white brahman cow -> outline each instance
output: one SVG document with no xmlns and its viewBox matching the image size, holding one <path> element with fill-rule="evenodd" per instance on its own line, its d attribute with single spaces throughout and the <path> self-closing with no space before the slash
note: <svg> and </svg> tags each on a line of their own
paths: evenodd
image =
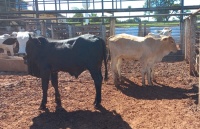
<svg viewBox="0 0 200 129">
<path fill-rule="evenodd" d="M 10 51 L 11 56 L 14 56 L 14 54 L 13 50 L 16 46 L 16 39 L 14 38 L 10 38 L 12 37 L 8 34 L 4 34 L 0 36 L 0 48 L 2 48 L 4 52 L 4 55 L 5 53 L 7 56 L 7 51 Z"/>
<path fill-rule="evenodd" d="M 19 52 L 17 53 L 21 54 L 25 53 L 26 42 L 27 42 L 29 38 L 29 33 L 32 37 L 34 34 L 34 32 L 30 32 L 26 31 L 24 32 L 13 32 L 11 35 L 16 38 L 17 38 L 17 40 L 19 44 Z"/>
<path fill-rule="evenodd" d="M 161 32 L 159 34 L 149 33 L 148 32 L 148 36 L 151 36 L 155 38 L 162 38 L 164 36 L 171 36 L 172 31 L 173 30 L 168 27 L 164 27 L 166 28 L 162 28 L 164 29 L 158 32 Z"/>
<path fill-rule="evenodd" d="M 148 84 L 153 86 L 152 79 L 154 79 L 153 74 L 153 67 L 156 62 L 160 62 L 164 56 L 168 55 L 171 52 L 177 52 L 177 48 L 175 42 L 173 38 L 169 36 L 162 37 L 161 39 L 154 38 L 150 36 L 145 37 L 131 36 L 133 35 L 123 34 L 117 34 L 119 35 L 112 36 L 108 39 L 109 49 L 110 49 L 111 61 L 111 69 L 113 73 L 114 81 L 114 85 L 118 85 L 121 80 L 121 73 L 120 68 L 122 63 L 122 59 L 128 59 L 140 61 L 142 65 L 142 85 L 145 85 L 145 76 L 147 73 Z"/>
</svg>

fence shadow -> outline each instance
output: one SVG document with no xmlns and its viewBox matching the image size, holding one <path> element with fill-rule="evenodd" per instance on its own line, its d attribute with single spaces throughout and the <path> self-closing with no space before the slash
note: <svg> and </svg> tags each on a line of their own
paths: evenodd
<svg viewBox="0 0 200 129">
<path fill-rule="evenodd" d="M 126 129 L 131 129 L 131 128 L 121 117 L 121 116 L 114 111 L 111 111 L 113 112 L 107 110 L 103 107 L 102 107 L 97 111 L 93 112 L 88 110 L 79 110 L 71 112 L 67 112 L 65 109 L 54 111 L 56 112 L 49 112 L 47 111 L 34 118 L 33 119 L 33 125 L 29 128 L 32 129 L 64 129 L 68 128 L 73 129 L 115 129 L 119 128 Z"/>
<path fill-rule="evenodd" d="M 198 89 L 193 86 L 193 87 L 194 88 L 190 89 L 174 88 L 172 87 L 156 83 L 158 84 L 155 84 L 154 82 L 154 86 L 140 86 L 136 84 L 130 80 L 125 77 L 123 77 L 124 83 L 118 86 L 117 87 L 118 91 L 119 90 L 126 95 L 132 97 L 139 99 L 155 100 L 156 99 L 160 100 L 163 99 L 179 99 L 192 98 L 196 100 L 197 102 L 198 95 L 197 97 Z"/>
</svg>

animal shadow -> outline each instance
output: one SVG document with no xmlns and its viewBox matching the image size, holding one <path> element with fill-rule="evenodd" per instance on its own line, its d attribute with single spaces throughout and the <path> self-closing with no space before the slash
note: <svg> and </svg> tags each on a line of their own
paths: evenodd
<svg viewBox="0 0 200 129">
<path fill-rule="evenodd" d="M 125 129 L 131 129 L 131 128 L 121 117 L 121 116 L 114 111 L 109 111 L 104 108 L 105 107 L 101 107 L 97 110 L 100 110 L 94 112 L 87 110 L 79 110 L 71 112 L 67 112 L 64 108 L 54 111 L 56 112 L 51 112 L 47 111 L 34 118 L 33 119 L 33 125 L 29 128 L 32 129 L 64 129 L 68 128 L 73 129 L 120 129 L 118 128 Z"/>
<path fill-rule="evenodd" d="M 126 95 L 132 97 L 139 99 L 155 100 L 156 99 L 160 100 L 165 99 L 180 99 L 191 98 L 191 97 L 197 101 L 198 95 L 197 97 L 198 90 L 193 85 L 193 88 L 191 89 L 176 88 L 164 85 L 157 83 L 153 86 L 140 86 L 136 84 L 130 80 L 125 77 L 123 77 L 124 82 L 120 85 L 116 86 L 118 90 L 119 90 Z"/>
</svg>

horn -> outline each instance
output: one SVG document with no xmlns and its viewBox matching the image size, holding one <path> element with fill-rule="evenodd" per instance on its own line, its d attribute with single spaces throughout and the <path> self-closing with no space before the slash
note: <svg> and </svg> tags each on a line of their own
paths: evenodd
<svg viewBox="0 0 200 129">
<path fill-rule="evenodd" d="M 32 39 L 31 34 L 29 34 L 29 39 Z"/>
</svg>

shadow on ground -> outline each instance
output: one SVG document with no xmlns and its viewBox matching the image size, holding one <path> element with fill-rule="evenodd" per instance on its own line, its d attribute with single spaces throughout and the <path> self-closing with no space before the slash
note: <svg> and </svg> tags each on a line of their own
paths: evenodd
<svg viewBox="0 0 200 129">
<path fill-rule="evenodd" d="M 198 90 L 194 85 L 192 89 L 188 89 L 176 88 L 160 84 L 154 84 L 154 86 L 140 86 L 136 84 L 130 80 L 125 77 L 123 77 L 124 82 L 120 85 L 116 87 L 119 90 L 123 93 L 128 96 L 133 97 L 137 99 L 143 99 L 152 100 L 159 99 L 157 100 L 166 99 L 181 99 L 192 98 L 196 100 L 197 102 L 198 95 L 197 97 Z"/>
<path fill-rule="evenodd" d="M 121 117 L 121 116 L 114 111 L 111 112 L 107 110 L 103 107 L 100 107 L 99 111 L 91 112 L 93 111 L 85 110 L 81 110 L 70 112 L 68 112 L 64 109 L 63 108 L 54 112 L 51 112 L 47 111 L 34 118 L 33 119 L 33 125 L 29 128 L 32 129 L 64 129 L 68 128 L 73 129 L 131 129 L 131 128 Z"/>
</svg>

